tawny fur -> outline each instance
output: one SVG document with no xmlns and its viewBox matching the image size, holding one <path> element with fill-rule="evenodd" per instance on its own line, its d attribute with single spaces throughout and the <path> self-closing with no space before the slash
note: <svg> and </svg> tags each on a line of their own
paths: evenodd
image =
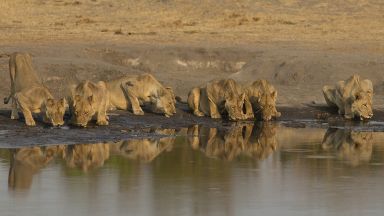
<svg viewBox="0 0 384 216">
<path fill-rule="evenodd" d="M 253 114 L 251 105 L 240 85 L 236 83 L 233 79 L 223 79 L 221 80 L 214 80 L 209 82 L 202 86 L 194 88 L 189 92 L 188 99 L 188 104 L 190 108 L 196 116 L 209 116 L 212 118 L 222 118 L 222 114 L 228 114 L 229 119 L 234 120 L 242 120 L 250 118 L 253 118 Z M 245 107 L 245 114 L 243 111 L 243 107 Z"/>
<path fill-rule="evenodd" d="M 86 127 L 89 121 L 91 121 L 93 117 L 96 117 L 96 124 L 101 125 L 107 125 L 109 124 L 107 115 L 107 111 L 109 103 L 109 93 L 107 90 L 105 82 L 101 81 L 96 84 L 90 81 L 84 81 L 77 85 L 78 86 L 73 86 L 71 90 L 72 97 L 71 98 L 71 112 L 72 118 L 71 120 L 73 124 L 81 126 Z"/>
<path fill-rule="evenodd" d="M 252 107 L 254 114 L 261 112 L 262 119 L 266 121 L 270 120 L 275 117 L 280 117 L 281 113 L 277 111 L 276 107 L 277 91 L 267 80 L 257 80 L 250 85 L 245 88 L 245 91 L 252 105 Z"/>
<path fill-rule="evenodd" d="M 30 55 L 26 53 L 14 53 L 10 55 L 9 66 L 11 85 L 11 93 L 7 98 L 3 98 L 6 105 L 11 99 L 12 103 L 11 119 L 19 119 L 18 110 L 19 108 L 22 112 L 25 119 L 25 123 L 29 126 L 33 126 L 36 124 L 31 113 L 38 113 L 43 112 L 43 117 L 44 121 L 50 123 L 55 126 L 64 124 L 63 118 L 66 107 L 66 103 L 65 99 L 55 100 L 49 90 L 49 89 L 44 86 L 40 80 L 32 65 L 32 60 Z"/>
<path fill-rule="evenodd" d="M 140 75 L 124 76 L 115 80 L 109 81 L 105 83 L 110 94 L 110 103 L 109 105 L 110 109 L 115 109 L 130 110 L 136 115 L 143 115 L 144 113 L 141 107 L 144 103 L 150 105 L 152 112 L 159 113 L 163 114 L 168 117 L 173 115 L 176 111 L 175 105 L 176 101 L 172 88 L 168 87 L 164 87 L 153 75 L 149 74 L 144 74 Z"/>
<path fill-rule="evenodd" d="M 359 75 L 352 75 L 348 80 L 342 81 L 337 82 L 335 86 L 323 86 L 323 93 L 327 104 L 332 107 L 337 107 L 339 114 L 344 115 L 345 119 L 350 119 L 356 117 L 363 119 L 370 119 L 373 115 L 372 106 L 373 90 L 373 86 L 371 81 L 367 79 L 363 80 L 360 79 Z"/>
</svg>

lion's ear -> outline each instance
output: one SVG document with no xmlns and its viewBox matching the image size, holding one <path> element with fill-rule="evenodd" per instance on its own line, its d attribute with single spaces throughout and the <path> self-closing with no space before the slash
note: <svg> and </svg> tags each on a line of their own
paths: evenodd
<svg viewBox="0 0 384 216">
<path fill-rule="evenodd" d="M 229 93 L 225 93 L 224 98 L 225 96 L 225 100 L 232 100 L 234 96 L 232 93 L 228 92 Z"/>
<path fill-rule="evenodd" d="M 157 94 L 160 98 L 160 96 L 164 96 L 166 94 L 164 90 L 163 89 L 159 89 L 157 92 Z"/>
<path fill-rule="evenodd" d="M 246 96 L 245 92 L 244 94 L 243 92 L 240 97 L 241 101 L 244 101 Z"/>
<path fill-rule="evenodd" d="M 46 104 L 47 107 L 53 107 L 54 105 L 54 99 L 47 99 Z"/>
<path fill-rule="evenodd" d="M 88 97 L 88 100 L 90 104 L 93 104 L 94 100 L 94 99 L 93 95 L 92 95 Z"/>
<path fill-rule="evenodd" d="M 74 101 L 80 101 L 81 99 L 80 95 L 75 95 L 74 99 L 76 100 Z"/>
<path fill-rule="evenodd" d="M 273 91 L 271 94 L 272 99 L 273 98 L 276 98 L 277 96 L 277 91 Z"/>
<path fill-rule="evenodd" d="M 127 86 L 134 86 L 134 84 L 130 81 L 128 81 L 124 84 Z"/>
<path fill-rule="evenodd" d="M 357 100 L 362 99 L 362 96 L 360 92 L 356 92 L 355 95 L 355 99 Z"/>
<path fill-rule="evenodd" d="M 61 98 L 59 102 L 62 107 L 66 107 L 67 106 L 67 102 L 65 98 L 62 98 L 62 100 Z"/>
</svg>

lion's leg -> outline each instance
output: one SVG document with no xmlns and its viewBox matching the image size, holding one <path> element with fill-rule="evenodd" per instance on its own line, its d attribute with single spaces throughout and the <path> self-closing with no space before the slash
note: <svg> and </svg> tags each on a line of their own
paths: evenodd
<svg viewBox="0 0 384 216">
<path fill-rule="evenodd" d="M 20 108 L 23 113 L 25 120 L 26 125 L 31 126 L 35 126 L 36 124 L 34 120 L 31 112 L 29 108 L 27 103 L 28 99 L 20 93 L 16 93 L 15 96 L 14 96 L 17 103 L 17 106 L 20 107 Z"/>
<path fill-rule="evenodd" d="M 216 104 L 213 100 L 212 98 L 213 98 L 209 90 L 207 88 L 207 93 L 209 108 L 209 110 L 211 118 L 217 119 L 222 117 L 221 116 L 221 115 Z"/>
<path fill-rule="evenodd" d="M 19 119 L 19 116 L 17 106 L 17 102 L 15 98 L 14 97 L 10 98 L 12 99 L 11 115 L 11 119 Z"/>
<path fill-rule="evenodd" d="M 352 119 L 354 116 L 352 112 L 351 105 L 350 103 L 346 102 L 344 104 L 344 117 L 347 119 Z"/>
<path fill-rule="evenodd" d="M 274 116 L 277 117 L 277 118 L 281 116 L 281 112 L 278 112 L 275 106 L 274 111 Z"/>
<path fill-rule="evenodd" d="M 208 138 L 206 146 L 206 148 L 208 148 L 212 147 L 215 142 L 217 135 L 217 128 L 210 128 L 209 131 Z"/>
<path fill-rule="evenodd" d="M 10 78 L 11 84 L 10 95 L 8 97 L 4 98 L 4 104 L 8 104 L 9 100 L 12 98 L 14 93 L 15 93 L 15 76 L 16 72 L 15 63 L 15 57 L 11 56 L 9 62 L 9 66 Z"/>
<path fill-rule="evenodd" d="M 136 115 L 144 115 L 144 112 L 140 106 L 140 103 L 137 97 L 134 93 L 131 93 L 134 91 L 131 91 L 129 86 L 125 85 L 123 85 L 123 89 L 125 92 L 125 93 L 127 96 L 132 108 L 132 112 Z"/>
<path fill-rule="evenodd" d="M 197 125 L 195 125 L 189 128 L 188 129 L 188 133 L 187 131 L 189 142 L 192 148 L 196 150 L 199 148 L 199 126 Z"/>
<path fill-rule="evenodd" d="M 245 119 L 250 119 L 254 118 L 254 112 L 253 114 L 252 104 L 250 102 L 248 97 L 246 97 L 244 102 L 245 110 Z"/>
<path fill-rule="evenodd" d="M 107 119 L 107 116 L 103 110 L 101 110 L 97 112 L 97 120 L 96 124 L 99 125 L 108 125 L 109 123 Z"/>
<path fill-rule="evenodd" d="M 204 116 L 204 113 L 199 110 L 200 96 L 200 88 L 196 88 L 192 89 L 188 96 L 188 104 L 191 110 L 192 108 L 194 115 L 199 116 Z"/>
<path fill-rule="evenodd" d="M 328 105 L 332 107 L 337 106 L 336 104 L 335 93 L 335 88 L 330 86 L 324 86 L 323 88 L 323 92 L 325 100 Z"/>
<path fill-rule="evenodd" d="M 221 118 L 221 114 L 219 112 L 217 105 L 210 99 L 209 98 L 209 102 L 210 114 L 211 118 L 217 119 Z"/>
<path fill-rule="evenodd" d="M 245 126 L 245 130 L 243 138 L 244 138 L 244 145 L 248 145 L 246 144 L 250 143 L 250 139 L 253 131 L 254 125 L 252 124 L 246 124 Z"/>
<path fill-rule="evenodd" d="M 99 125 L 107 125 L 109 124 L 108 119 L 107 113 L 108 105 L 108 98 L 104 98 L 101 103 L 101 105 L 98 111 L 97 112 L 97 120 L 96 124 Z"/>
</svg>

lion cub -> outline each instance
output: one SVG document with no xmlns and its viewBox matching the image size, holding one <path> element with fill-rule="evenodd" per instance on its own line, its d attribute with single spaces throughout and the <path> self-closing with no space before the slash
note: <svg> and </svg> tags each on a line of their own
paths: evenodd
<svg viewBox="0 0 384 216">
<path fill-rule="evenodd" d="M 143 75 L 124 76 L 118 79 L 107 82 L 106 83 L 107 88 L 110 94 L 110 109 L 119 109 L 126 110 L 130 109 L 136 115 L 144 115 L 141 105 L 146 103 L 150 105 L 152 112 L 164 114 L 167 117 L 169 117 L 176 113 L 175 102 L 176 104 L 175 96 L 171 87 L 164 87 L 155 77 L 150 74 L 141 74 Z"/>
<path fill-rule="evenodd" d="M 357 116 L 361 120 L 366 119 L 370 119 L 373 115 L 372 107 L 373 87 L 372 82 L 367 79 L 361 81 L 359 75 L 352 75 L 348 80 L 342 81 L 337 82 L 335 86 L 323 86 L 323 93 L 327 104 L 332 107 L 337 107 L 339 114 L 343 114 L 346 119 L 351 119 Z"/>
<path fill-rule="evenodd" d="M 254 82 L 249 86 L 245 88 L 245 91 L 252 105 L 252 106 L 254 113 L 261 111 L 261 115 L 263 120 L 265 121 L 269 121 L 270 120 L 274 117 L 280 117 L 282 113 L 278 112 L 277 112 L 276 108 L 277 90 L 266 80 L 258 80 Z"/>
<path fill-rule="evenodd" d="M 72 94 L 70 110 L 72 115 L 71 123 L 79 126 L 86 127 L 88 123 L 92 118 L 94 116 L 96 116 L 98 125 L 108 125 L 108 118 L 106 114 L 109 102 L 109 94 L 107 90 L 105 82 L 101 81 L 96 84 L 90 81 L 84 81 L 77 85 L 78 86 L 73 86 L 71 90 Z"/>
<path fill-rule="evenodd" d="M 198 116 L 202 116 L 206 115 L 212 118 L 221 118 L 223 114 L 227 113 L 230 120 L 242 120 L 254 117 L 251 105 L 246 95 L 242 90 L 241 86 L 232 79 L 224 79 L 220 80 L 215 80 L 211 81 L 200 87 L 193 88 L 190 92 L 188 96 L 188 103 L 189 107 L 193 110 L 194 115 Z M 243 113 L 243 108 L 245 108 L 246 114 Z"/>
<path fill-rule="evenodd" d="M 26 53 L 13 53 L 10 57 L 9 66 L 11 85 L 11 93 L 7 98 L 3 98 L 6 105 L 12 99 L 12 104 L 11 119 L 19 119 L 18 108 L 21 110 L 24 116 L 26 125 L 31 126 L 35 126 L 36 124 L 31 113 L 39 113 L 43 112 L 43 120 L 48 123 L 50 123 L 54 126 L 59 126 L 64 124 L 63 118 L 66 107 L 66 102 L 64 98 L 58 100 L 54 99 L 50 92 L 41 82 L 38 76 L 32 66 L 32 60 L 30 55 Z"/>
</svg>

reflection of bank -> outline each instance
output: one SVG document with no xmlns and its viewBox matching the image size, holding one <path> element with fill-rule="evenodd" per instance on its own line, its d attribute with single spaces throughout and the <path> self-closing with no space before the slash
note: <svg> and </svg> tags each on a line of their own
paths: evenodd
<svg viewBox="0 0 384 216">
<path fill-rule="evenodd" d="M 372 132 L 352 131 L 343 129 L 329 128 L 325 134 L 322 143 L 322 149 L 327 151 L 332 150 L 337 152 L 337 157 L 345 161 L 349 164 L 353 166 L 359 165 L 364 162 L 369 162 L 371 158 L 372 154 L 373 142 L 373 136 Z"/>
<path fill-rule="evenodd" d="M 188 130 L 188 140 L 193 149 L 200 149 L 207 157 L 216 158 L 227 160 L 232 160 L 237 157 L 243 155 L 258 159 L 264 159 L 277 149 L 278 145 L 276 138 L 276 124 L 265 122 L 264 123 L 252 124 L 236 124 L 227 130 L 220 130 L 216 128 L 209 128 L 197 125 L 192 126 Z"/>
<path fill-rule="evenodd" d="M 161 130 L 156 130 L 155 132 L 162 135 L 167 135 L 167 137 L 155 138 L 136 139 L 117 142 L 114 147 L 118 154 L 126 158 L 147 162 L 151 162 L 153 160 L 163 152 L 166 151 L 171 151 L 175 140 L 175 129 L 163 129 Z"/>
<path fill-rule="evenodd" d="M 10 166 L 8 178 L 8 182 L 9 188 L 16 189 L 29 189 L 32 183 L 33 177 L 39 170 L 43 168 L 52 161 L 55 156 L 62 153 L 64 147 L 60 145 L 61 146 L 39 147 L 35 147 L 15 149 L 10 149 Z"/>
</svg>

